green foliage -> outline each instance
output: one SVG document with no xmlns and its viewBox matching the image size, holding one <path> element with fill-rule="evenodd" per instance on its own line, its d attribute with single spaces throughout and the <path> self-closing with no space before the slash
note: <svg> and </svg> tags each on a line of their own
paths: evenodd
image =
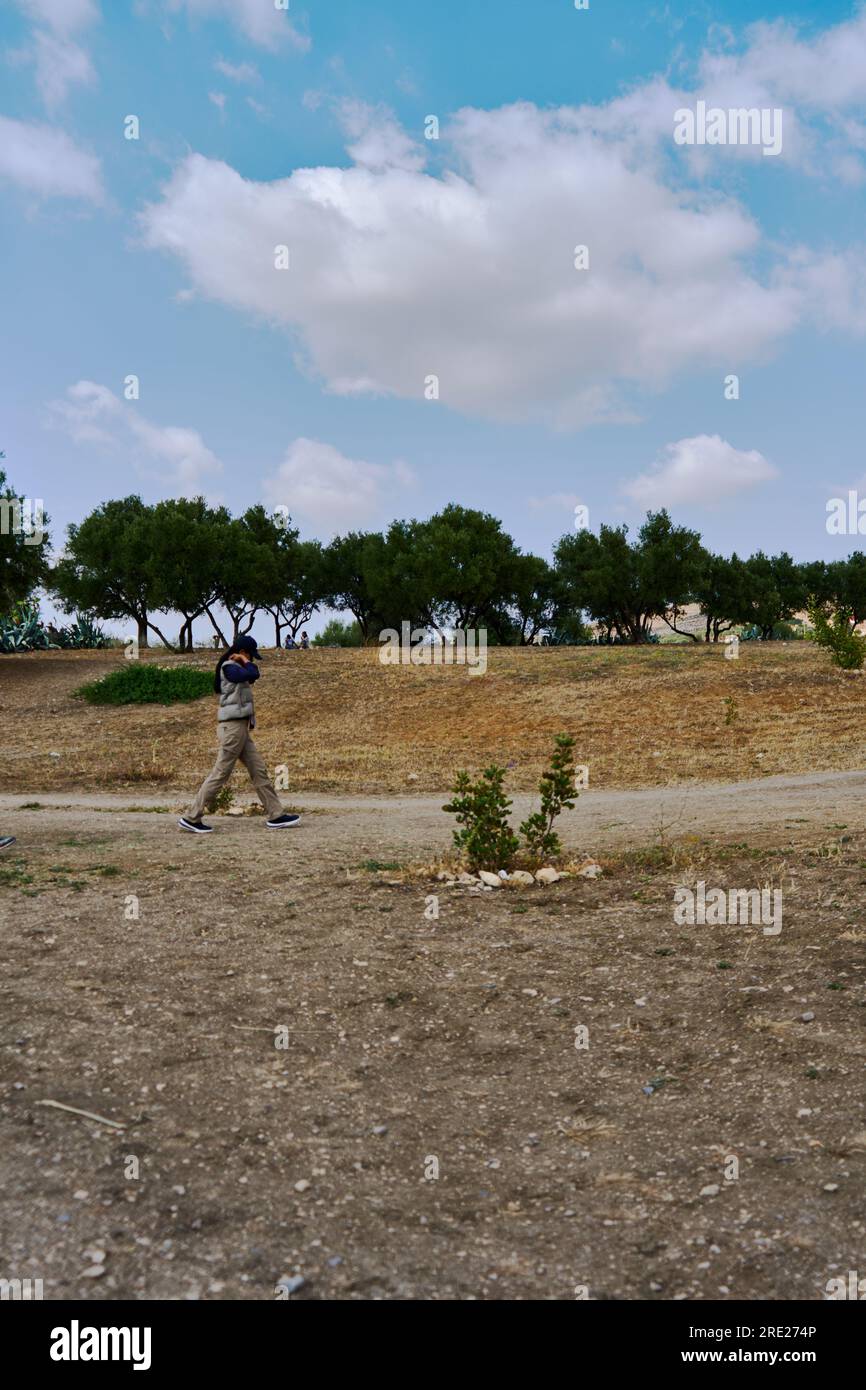
<svg viewBox="0 0 866 1390">
<path fill-rule="evenodd" d="M 104 619 L 132 619 L 137 625 L 140 644 L 146 645 L 148 611 L 156 606 L 156 578 L 151 533 L 152 511 L 135 495 L 107 502 L 89 514 L 80 524 L 70 524 L 64 555 L 51 572 L 50 586 L 68 612 L 78 609 Z"/>
<path fill-rule="evenodd" d="M 453 840 L 456 848 L 464 854 L 471 868 L 494 870 L 511 867 L 519 846 L 519 841 L 508 824 L 508 814 L 512 803 L 505 795 L 503 785 L 506 769 L 491 764 L 474 782 L 464 770 L 457 774 L 453 790 L 453 799 L 442 808 L 447 812 L 455 814 L 461 829 L 453 831 Z"/>
<path fill-rule="evenodd" d="M 213 813 L 223 814 L 233 807 L 234 803 L 234 794 L 232 789 L 230 783 L 226 783 L 219 791 L 206 808 L 208 812 Z"/>
<path fill-rule="evenodd" d="M 363 636 L 357 621 L 345 623 L 337 619 L 331 619 L 321 634 L 313 639 L 312 646 L 322 647 L 335 646 L 350 648 L 356 648 L 363 645 Z"/>
<path fill-rule="evenodd" d="M 149 703 L 167 704 L 198 699 L 213 692 L 213 677 L 211 673 L 190 667 L 180 666 L 171 668 L 137 662 L 131 662 L 99 680 L 80 687 L 74 694 L 92 704 L 108 704 L 119 705 Z"/>
<path fill-rule="evenodd" d="M 58 629 L 52 627 L 48 629 L 52 640 L 58 647 L 70 649 L 101 649 L 108 645 L 109 640 L 104 632 L 89 615 L 78 615 L 70 626 Z"/>
<path fill-rule="evenodd" d="M 606 630 L 607 641 L 615 635 L 625 643 L 646 643 L 649 639 L 652 620 L 661 616 L 674 630 L 681 610 L 693 595 L 707 557 L 696 532 L 673 524 L 666 510 L 649 513 L 633 544 L 628 541 L 628 526 L 613 527 L 602 525 L 598 536 L 587 530 L 563 537 L 555 550 L 556 566 L 569 609 L 586 612 Z"/>
<path fill-rule="evenodd" d="M 531 814 L 519 827 L 525 841 L 528 858 L 537 867 L 562 853 L 562 845 L 552 825 L 563 809 L 573 809 L 577 795 L 574 771 L 574 737 L 562 734 L 556 737 L 550 768 L 543 773 L 539 785 L 542 806 L 539 811 Z"/>
<path fill-rule="evenodd" d="M 866 659 L 866 639 L 855 632 L 851 609 L 839 608 L 829 616 L 822 606 L 812 599 L 809 604 L 808 611 L 813 630 L 809 638 L 829 653 L 831 661 L 837 667 L 847 670 L 860 670 Z"/>
<path fill-rule="evenodd" d="M 61 648 L 77 649 L 106 647 L 108 640 L 106 636 L 88 615 L 79 615 L 71 626 L 59 629 L 52 625 L 46 627 L 42 622 L 37 604 L 30 602 L 24 602 L 15 606 L 9 618 L 0 618 L 0 652 L 10 653 Z"/>
<path fill-rule="evenodd" d="M 462 828 L 453 832 L 454 846 L 464 854 L 471 868 L 495 871 L 511 868 L 520 847 L 520 841 L 509 826 L 508 815 L 512 804 L 504 792 L 505 769 L 492 764 L 474 782 L 464 770 L 456 776 L 452 800 L 442 809 L 455 815 Z M 577 795 L 574 776 L 574 738 L 565 734 L 557 736 L 550 767 L 542 775 L 539 785 L 541 808 L 521 824 L 520 830 L 524 837 L 528 862 L 535 866 L 561 854 L 561 844 L 553 828 L 554 821 L 564 808 L 572 809 Z"/>
<path fill-rule="evenodd" d="M 48 516 L 37 517 L 30 506 L 24 507 L 25 500 L 8 483 L 4 470 L 0 466 L 0 613 L 7 613 L 28 596 L 46 579 L 50 549 L 50 539 L 45 529 L 49 521 Z M 37 542 L 38 526 L 44 531 Z M 31 528 L 29 532 L 25 529 L 28 522 Z M 0 451 L 0 460 L 6 456 Z"/>
<path fill-rule="evenodd" d="M 790 619 L 796 611 L 804 606 L 807 600 L 804 571 L 786 552 L 771 558 L 760 551 L 744 562 L 745 611 L 741 620 L 753 624 L 763 640 L 770 640 L 777 625 Z"/>
<path fill-rule="evenodd" d="M 579 612 L 563 613 L 551 627 L 548 636 L 548 645 L 555 646 L 582 646 L 593 645 L 595 640 L 592 630 L 582 619 Z"/>
<path fill-rule="evenodd" d="M 0 618 L 0 653 L 14 653 L 48 649 L 53 645 L 48 632 L 42 623 L 37 605 L 26 601 L 15 605 L 10 615 L 5 618 Z"/>
</svg>

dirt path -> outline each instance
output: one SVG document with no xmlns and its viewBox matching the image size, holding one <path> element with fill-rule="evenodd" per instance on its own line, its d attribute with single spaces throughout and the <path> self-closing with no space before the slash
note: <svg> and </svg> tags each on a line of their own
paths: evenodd
<svg viewBox="0 0 866 1390">
<path fill-rule="evenodd" d="M 568 850 L 597 852 L 624 847 L 641 847 L 690 836 L 721 838 L 743 834 L 773 843 L 784 833 L 819 831 L 843 823 L 852 830 L 866 829 L 866 770 L 753 779 L 727 784 L 701 784 L 626 791 L 584 791 L 573 811 L 561 817 L 562 837 Z M 306 792 L 296 797 L 284 796 L 285 803 L 310 815 L 311 824 L 292 836 L 293 858 L 342 856 L 347 849 L 372 857 L 431 856 L 448 851 L 451 819 L 441 812 L 446 795 L 358 796 Z M 139 808 L 184 809 L 171 793 L 32 793 L 0 796 L 0 813 L 9 832 L 46 824 L 45 813 L 18 809 L 36 803 L 50 811 L 50 824 L 90 832 L 103 821 L 104 812 L 124 812 L 124 822 L 163 835 L 166 822 Z M 216 817 L 220 833 L 242 838 L 249 853 L 249 835 L 262 827 L 256 819 Z M 515 795 L 512 820 L 517 822 L 535 802 L 529 795 Z"/>
<path fill-rule="evenodd" d="M 582 1288 L 594 1299 L 822 1299 L 828 1279 L 864 1267 L 866 936 L 863 918 L 865 774 L 857 771 L 712 787 L 583 795 L 564 829 L 567 847 L 607 854 L 604 878 L 479 893 L 364 865 L 366 861 L 424 862 L 449 849 L 442 797 L 337 797 L 303 793 L 301 828 L 268 833 L 259 817 L 218 818 L 219 835 L 203 840 L 177 832 L 164 795 L 20 795 L 0 798 L 0 827 L 19 836 L 0 861 L 0 1277 L 44 1279 L 46 1299 L 274 1299 L 285 1275 L 296 1298 L 573 1299 Z M 770 939 L 757 926 L 683 927 L 673 921 L 672 891 L 684 878 L 744 889 L 770 882 L 784 890 L 784 930 Z M 658 848 L 662 828 L 677 857 Z"/>
</svg>

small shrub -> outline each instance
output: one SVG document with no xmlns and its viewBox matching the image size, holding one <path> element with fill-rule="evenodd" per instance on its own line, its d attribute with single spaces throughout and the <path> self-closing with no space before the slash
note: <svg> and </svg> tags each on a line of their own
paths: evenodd
<svg viewBox="0 0 866 1390">
<path fill-rule="evenodd" d="M 829 617 L 822 607 L 812 601 L 808 610 L 813 630 L 809 635 L 811 640 L 828 652 L 833 665 L 846 670 L 860 670 L 866 659 L 866 638 L 859 636 L 854 630 L 853 616 L 850 610 L 840 608 Z"/>
<path fill-rule="evenodd" d="M 80 687 L 74 694 L 92 704 L 110 704 L 119 705 L 149 703 L 167 704 L 198 699 L 213 692 L 213 678 L 211 673 L 186 666 L 166 667 L 135 662 L 127 665 L 96 681 Z"/>
<path fill-rule="evenodd" d="M 562 846 L 558 836 L 552 827 L 555 820 L 564 809 L 573 809 L 577 795 L 574 770 L 574 737 L 559 734 L 555 740 L 555 747 L 550 768 L 542 774 L 539 785 L 541 809 L 530 815 L 519 827 L 524 838 L 528 859 L 537 867 L 562 853 Z"/>
<path fill-rule="evenodd" d="M 234 803 L 234 794 L 230 785 L 228 783 L 219 790 L 219 791 L 207 806 L 207 811 L 211 813 L 217 813 L 222 814 L 231 809 Z"/>
<path fill-rule="evenodd" d="M 345 623 L 336 618 L 329 621 L 321 634 L 311 640 L 314 647 L 331 647 L 335 646 L 354 648 L 363 646 L 363 636 L 359 625 L 356 621 Z"/>
<path fill-rule="evenodd" d="M 447 812 L 455 814 L 461 829 L 453 831 L 453 840 L 456 848 L 465 854 L 471 868 L 494 870 L 511 868 L 520 843 L 508 822 L 508 813 L 512 803 L 506 796 L 503 787 L 505 769 L 491 764 L 474 783 L 465 771 L 457 774 L 452 800 L 442 808 Z"/>
<path fill-rule="evenodd" d="M 458 773 L 453 790 L 453 799 L 442 809 L 455 815 L 462 828 L 452 833 L 455 847 L 465 855 L 470 868 L 494 871 L 512 868 L 520 846 L 520 840 L 510 827 L 508 816 L 512 803 L 504 793 L 505 769 L 492 764 L 474 782 L 465 771 Z M 561 855 L 561 842 L 553 829 L 553 822 L 563 809 L 573 807 L 577 794 L 574 776 L 574 739 L 567 735 L 558 735 L 550 768 L 543 773 L 539 785 L 542 806 L 519 826 L 526 843 L 527 862 L 535 866 Z"/>
</svg>

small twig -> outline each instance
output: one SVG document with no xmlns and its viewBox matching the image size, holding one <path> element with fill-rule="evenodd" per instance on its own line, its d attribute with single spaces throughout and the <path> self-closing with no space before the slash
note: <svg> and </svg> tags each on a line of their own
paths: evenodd
<svg viewBox="0 0 866 1390">
<path fill-rule="evenodd" d="M 37 1100 L 34 1105 L 55 1108 L 78 1115 L 121 1130 L 126 1129 L 125 1125 L 94 1113 L 64 1104 L 51 1099 Z"/>
</svg>

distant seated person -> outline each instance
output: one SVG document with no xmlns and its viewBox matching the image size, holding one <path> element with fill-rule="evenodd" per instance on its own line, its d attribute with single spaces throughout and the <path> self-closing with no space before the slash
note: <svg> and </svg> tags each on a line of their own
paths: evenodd
<svg viewBox="0 0 866 1390">
<path fill-rule="evenodd" d="M 299 645 L 301 649 L 308 650 L 310 646 L 310 643 L 308 635 L 306 631 L 301 633 Z"/>
<path fill-rule="evenodd" d="M 287 650 L 297 649 L 297 644 L 293 636 L 290 633 L 286 636 L 284 645 Z"/>
</svg>

